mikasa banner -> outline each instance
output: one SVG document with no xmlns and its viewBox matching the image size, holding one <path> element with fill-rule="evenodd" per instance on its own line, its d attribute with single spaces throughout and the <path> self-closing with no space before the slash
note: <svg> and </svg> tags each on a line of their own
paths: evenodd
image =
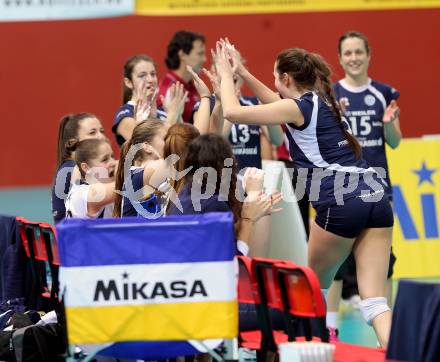
<svg viewBox="0 0 440 362">
<path fill-rule="evenodd" d="M 61 261 L 60 280 L 65 289 L 65 302 L 69 344 L 98 344 L 116 342 L 155 341 L 181 341 L 236 337 L 238 328 L 238 308 L 236 298 L 236 279 L 234 261 L 235 249 L 231 213 L 211 213 L 203 215 L 168 217 L 156 220 L 149 220 L 141 218 L 112 219 L 92 221 L 68 220 L 57 227 Z"/>
<path fill-rule="evenodd" d="M 22 21 L 45 20 L 81 19 L 131 15 L 134 13 L 134 0 L 0 0 L 0 21 Z"/>
</svg>

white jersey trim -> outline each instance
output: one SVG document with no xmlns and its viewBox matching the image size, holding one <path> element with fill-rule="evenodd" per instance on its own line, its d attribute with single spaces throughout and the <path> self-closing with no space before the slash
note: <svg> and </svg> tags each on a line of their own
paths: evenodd
<svg viewBox="0 0 440 362">
<path fill-rule="evenodd" d="M 347 83 L 345 79 L 341 79 L 339 82 L 340 85 L 345 89 L 350 92 L 355 93 L 359 93 L 363 92 L 368 89 L 368 88 L 371 84 L 372 81 L 369 77 L 368 80 L 367 84 L 360 86 L 352 86 Z"/>
<path fill-rule="evenodd" d="M 307 158 L 314 166 L 332 170 L 333 171 L 351 173 L 358 173 L 360 174 L 370 172 L 375 173 L 374 169 L 370 167 L 367 169 L 361 168 L 354 166 L 343 166 L 336 163 L 330 164 L 324 160 L 320 152 L 318 142 L 316 131 L 318 115 L 318 95 L 313 91 L 313 108 L 310 123 L 304 130 L 296 130 L 287 124 L 287 128 L 296 144 L 298 145 Z"/>
<path fill-rule="evenodd" d="M 246 99 L 242 96 L 240 96 L 239 99 L 240 102 L 249 106 L 255 106 L 255 104 L 251 101 L 247 99 Z"/>
<path fill-rule="evenodd" d="M 373 93 L 376 98 L 380 101 L 383 107 L 383 111 L 385 112 L 387 106 L 386 105 L 386 101 L 384 95 L 376 88 L 373 85 L 369 84 L 368 86 L 368 90 L 372 93 Z"/>
</svg>

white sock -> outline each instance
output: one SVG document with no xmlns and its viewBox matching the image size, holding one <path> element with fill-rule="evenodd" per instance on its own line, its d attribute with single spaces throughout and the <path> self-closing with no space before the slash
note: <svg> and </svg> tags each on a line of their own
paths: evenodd
<svg viewBox="0 0 440 362">
<path fill-rule="evenodd" d="M 338 312 L 327 312 L 326 317 L 326 323 L 327 327 L 335 328 L 335 329 L 337 328 Z"/>
</svg>

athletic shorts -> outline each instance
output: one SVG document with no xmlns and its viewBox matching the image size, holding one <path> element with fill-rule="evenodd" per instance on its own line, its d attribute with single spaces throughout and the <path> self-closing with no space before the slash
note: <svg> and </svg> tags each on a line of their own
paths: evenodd
<svg viewBox="0 0 440 362">
<path fill-rule="evenodd" d="M 345 201 L 343 205 L 334 205 L 330 206 L 322 205 L 316 207 L 316 215 L 315 222 L 325 230 L 342 237 L 349 238 L 356 238 L 365 228 L 377 228 L 392 227 L 394 222 L 392 209 L 389 201 L 387 197 L 382 197 L 380 201 L 374 202 L 366 202 L 360 197 L 353 197 Z"/>
<path fill-rule="evenodd" d="M 338 270 L 334 278 L 334 280 L 338 281 L 342 280 L 347 277 L 352 276 L 356 276 L 356 267 L 354 255 L 355 254 L 351 253 L 350 254 Z M 394 266 L 396 259 L 396 257 L 391 247 L 389 266 L 388 270 L 387 279 L 391 278 L 393 274 L 394 270 Z"/>
</svg>

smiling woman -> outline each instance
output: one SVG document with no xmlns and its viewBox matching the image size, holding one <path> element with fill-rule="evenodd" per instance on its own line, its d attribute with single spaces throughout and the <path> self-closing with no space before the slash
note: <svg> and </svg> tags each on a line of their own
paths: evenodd
<svg viewBox="0 0 440 362">
<path fill-rule="evenodd" d="M 339 62 L 345 73 L 344 78 L 334 84 L 335 93 L 344 112 L 343 119 L 359 142 L 362 147 L 362 156 L 373 168 L 382 170 L 386 184 L 384 189 L 387 199 L 392 201 L 392 187 L 389 174 L 385 148 L 385 142 L 392 148 L 396 148 L 399 144 L 402 137 L 399 121 L 399 108 L 396 103 L 400 93 L 395 89 L 383 83 L 378 82 L 369 78 L 368 73 L 371 57 L 371 50 L 367 37 L 361 32 L 351 31 L 344 34 L 339 38 L 338 47 Z M 330 289 L 328 301 L 327 323 L 331 334 L 337 335 L 336 331 L 340 298 L 342 290 L 342 280 L 356 280 L 356 268 L 354 260 L 351 255 L 335 275 L 335 280 Z M 392 305 L 391 278 L 393 274 L 393 268 L 396 258 L 391 250 L 387 278 L 387 291 L 388 305 Z M 352 287 L 356 290 L 356 284 Z"/>
<path fill-rule="evenodd" d="M 81 176 L 81 182 L 73 184 L 65 203 L 67 217 L 72 217 L 90 219 L 106 217 L 111 217 L 115 195 L 115 184 L 114 180 L 116 163 L 113 157 L 113 152 L 107 139 L 89 139 L 78 142 L 74 145 L 76 165 L 79 169 Z"/>
<path fill-rule="evenodd" d="M 146 118 L 150 117 L 166 120 L 167 116 L 166 112 L 161 108 L 156 108 L 156 95 L 158 82 L 156 68 L 155 64 L 152 58 L 146 55 L 135 55 L 127 60 L 124 65 L 123 74 L 123 88 L 122 105 L 116 113 L 112 130 L 115 135 L 117 143 L 120 146 L 131 137 L 134 128 L 138 122 L 135 116 L 135 104 L 138 99 L 146 95 L 149 105 L 149 113 Z M 145 95 L 138 93 L 145 91 Z"/>
<path fill-rule="evenodd" d="M 57 156 L 57 170 L 54 179 L 52 189 L 52 212 L 55 224 L 65 218 L 65 199 L 70 189 L 71 183 L 72 172 L 75 164 L 74 159 L 75 152 L 73 148 L 79 141 L 92 138 L 101 139 L 105 138 L 104 129 L 100 121 L 97 117 L 90 113 L 82 112 L 83 113 L 70 114 L 63 117 L 60 122 L 58 137 Z"/>
</svg>

